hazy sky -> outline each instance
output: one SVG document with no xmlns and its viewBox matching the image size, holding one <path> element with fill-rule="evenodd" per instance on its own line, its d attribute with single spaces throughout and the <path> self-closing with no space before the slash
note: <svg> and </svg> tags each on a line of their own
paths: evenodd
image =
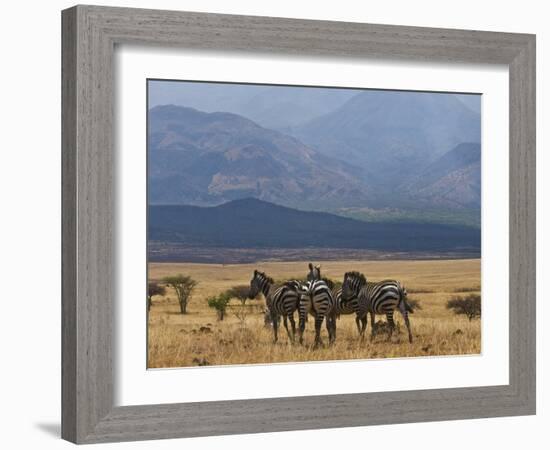
<svg viewBox="0 0 550 450">
<path fill-rule="evenodd" d="M 331 111 L 365 89 L 318 88 L 314 87 L 296 87 L 269 85 L 237 84 L 152 80 L 148 83 L 149 107 L 170 104 L 191 107 L 207 112 L 222 111 L 243 114 L 252 107 L 258 107 L 257 102 L 286 103 L 292 102 L 302 106 L 310 112 L 316 111 L 318 115 Z M 453 95 L 470 109 L 478 113 L 481 109 L 481 95 L 475 94 L 451 94 L 443 93 L 439 95 Z M 403 90 L 402 95 L 407 96 L 407 92 Z"/>
</svg>

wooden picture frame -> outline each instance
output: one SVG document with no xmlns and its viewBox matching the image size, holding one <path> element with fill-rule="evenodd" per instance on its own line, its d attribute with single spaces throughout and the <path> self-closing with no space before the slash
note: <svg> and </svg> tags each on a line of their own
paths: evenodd
<svg viewBox="0 0 550 450">
<path fill-rule="evenodd" d="M 62 12 L 62 175 L 62 234 L 62 438 L 77 443 L 89 443 L 263 432 L 535 414 L 535 39 L 534 35 L 320 21 L 88 6 L 76 6 Z M 370 57 L 426 61 L 504 64 L 509 68 L 510 104 L 509 115 L 510 222 L 509 385 L 336 395 L 115 407 L 113 400 L 113 314 L 115 265 L 113 259 L 114 217 L 113 56 L 115 45 L 127 43 L 198 49 L 253 51 L 269 54 L 298 54 L 361 58 Z"/>
</svg>

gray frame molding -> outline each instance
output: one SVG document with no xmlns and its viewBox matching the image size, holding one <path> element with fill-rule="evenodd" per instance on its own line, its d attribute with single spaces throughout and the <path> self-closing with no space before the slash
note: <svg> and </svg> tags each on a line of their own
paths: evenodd
<svg viewBox="0 0 550 450">
<path fill-rule="evenodd" d="M 62 208 L 62 438 L 78 443 L 86 443 L 357 426 L 381 424 L 535 414 L 535 35 L 352 23 L 87 6 L 76 6 L 62 12 Z M 499 386 L 288 398 L 114 407 L 112 358 L 114 281 L 113 242 L 114 188 L 113 171 L 113 47 L 120 42 L 202 49 L 361 58 L 370 57 L 509 65 L 510 84 L 510 384 Z"/>
</svg>

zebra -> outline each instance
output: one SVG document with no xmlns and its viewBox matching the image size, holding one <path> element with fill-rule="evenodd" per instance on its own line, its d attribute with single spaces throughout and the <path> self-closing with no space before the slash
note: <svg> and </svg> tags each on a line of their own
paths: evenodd
<svg viewBox="0 0 550 450">
<path fill-rule="evenodd" d="M 321 280 L 321 267 L 320 265 L 312 266 L 314 265 L 310 262 L 308 266 L 309 268 L 309 272 L 307 276 L 307 281 L 310 281 Z"/>
<path fill-rule="evenodd" d="M 298 309 L 299 299 L 299 294 L 298 289 L 300 285 L 298 282 L 290 281 L 277 288 L 273 286 L 274 281 L 263 272 L 255 270 L 253 276 L 250 282 L 250 288 L 248 296 L 249 300 L 255 298 L 260 292 L 264 295 L 273 326 L 274 340 L 275 344 L 278 340 L 278 329 L 280 316 L 283 316 L 283 324 L 292 343 L 295 340 L 296 326 L 294 318 L 294 312 Z M 291 322 L 291 331 L 289 330 L 287 320 Z"/>
<path fill-rule="evenodd" d="M 361 338 L 363 336 L 367 326 L 367 315 L 360 316 L 358 312 L 359 309 L 358 298 L 355 294 L 348 297 L 344 297 L 342 287 L 337 289 L 333 290 L 333 296 L 335 304 L 334 309 L 335 318 L 339 318 L 341 315 L 356 314 L 355 320 L 358 332 Z"/>
<path fill-rule="evenodd" d="M 332 293 L 333 284 L 329 279 L 320 279 L 320 266 L 314 267 L 311 263 L 309 264 L 310 272 L 307 277 L 308 281 L 299 289 L 300 293 L 299 310 L 299 343 L 303 344 L 303 335 L 308 313 L 315 317 L 315 347 L 322 344 L 320 333 L 323 320 L 326 319 L 326 326 L 329 337 L 329 342 L 334 343 L 336 336 L 334 309 L 334 299 Z"/>
<path fill-rule="evenodd" d="M 413 311 L 406 301 L 406 290 L 397 280 L 385 280 L 377 282 L 368 282 L 364 275 L 358 272 L 347 272 L 344 277 L 344 281 L 342 287 L 342 291 L 345 298 L 350 298 L 356 295 L 358 299 L 356 312 L 359 317 L 366 318 L 368 312 L 371 314 L 371 340 L 374 336 L 375 318 L 375 314 L 384 314 L 386 315 L 390 330 L 388 339 L 390 339 L 395 326 L 393 315 L 395 309 L 399 309 L 408 330 L 408 334 L 409 342 L 412 343 L 412 334 L 409 320 L 408 313 Z"/>
<path fill-rule="evenodd" d="M 313 266 L 313 264 L 309 262 L 309 272 L 307 276 L 307 281 L 316 280 L 324 280 L 329 286 L 332 292 L 334 303 L 333 309 L 330 315 L 330 320 L 334 320 L 333 328 L 335 334 L 336 319 L 343 315 L 351 314 L 356 312 L 358 308 L 357 301 L 357 296 L 352 296 L 348 298 L 343 297 L 341 288 L 335 288 L 332 282 L 328 279 L 321 276 L 321 266 L 319 265 Z M 356 326 L 361 337 L 363 335 L 367 325 L 367 316 L 361 317 L 356 313 Z"/>
</svg>

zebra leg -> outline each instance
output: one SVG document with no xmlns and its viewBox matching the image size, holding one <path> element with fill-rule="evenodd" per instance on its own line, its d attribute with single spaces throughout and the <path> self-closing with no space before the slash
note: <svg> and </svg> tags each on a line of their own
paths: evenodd
<svg viewBox="0 0 550 450">
<path fill-rule="evenodd" d="M 387 312 L 386 315 L 389 328 L 388 340 L 391 340 L 392 335 L 395 328 L 395 323 L 393 317 L 393 312 Z"/>
<path fill-rule="evenodd" d="M 407 310 L 405 305 L 404 302 L 401 302 L 400 307 L 399 307 L 401 315 L 402 315 L 408 331 L 409 344 L 413 342 L 413 339 Z"/>
<path fill-rule="evenodd" d="M 375 313 L 373 312 L 371 312 L 371 321 L 370 319 L 371 325 L 371 341 L 373 340 L 376 332 L 375 329 Z"/>
<path fill-rule="evenodd" d="M 314 348 L 317 348 L 318 345 L 322 345 L 321 335 L 321 331 L 322 323 L 324 319 L 324 315 L 317 314 L 315 317 L 315 337 Z"/>
<path fill-rule="evenodd" d="M 365 315 L 361 317 L 358 314 L 356 317 L 356 322 L 361 340 L 365 339 L 364 338 L 364 334 L 367 328 L 367 322 L 368 316 L 367 318 L 368 313 L 365 314 Z"/>
<path fill-rule="evenodd" d="M 305 329 L 306 316 L 307 312 L 300 310 L 299 317 L 299 343 L 303 345 L 303 336 Z"/>
<path fill-rule="evenodd" d="M 279 322 L 279 318 L 277 314 L 273 314 L 272 317 L 273 327 L 274 339 L 273 343 L 277 343 L 278 339 L 278 332 Z"/>
<path fill-rule="evenodd" d="M 289 339 L 292 341 L 293 337 L 290 332 L 288 326 L 288 319 L 287 315 L 283 315 L 283 324 L 287 333 Z"/>
<path fill-rule="evenodd" d="M 291 338 L 291 342 L 293 343 L 295 342 L 296 326 L 295 320 L 294 317 L 294 313 L 292 313 L 292 314 L 288 316 L 291 326 L 291 333 L 292 331 Z"/>
<path fill-rule="evenodd" d="M 329 337 L 329 343 L 332 344 L 336 339 L 336 319 L 335 317 L 331 315 L 327 315 L 325 319 L 326 319 L 326 327 Z"/>
</svg>

